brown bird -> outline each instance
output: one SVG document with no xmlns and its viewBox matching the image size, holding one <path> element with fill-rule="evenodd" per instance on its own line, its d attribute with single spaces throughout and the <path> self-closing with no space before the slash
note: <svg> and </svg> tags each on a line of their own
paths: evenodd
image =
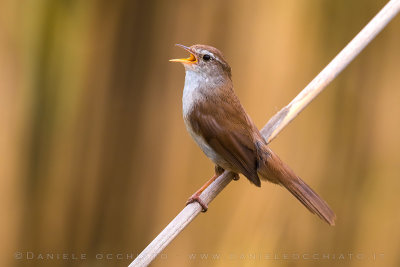
<svg viewBox="0 0 400 267">
<path fill-rule="evenodd" d="M 206 155 L 216 164 L 216 175 L 189 199 L 188 203 L 196 201 L 203 207 L 203 211 L 207 211 L 207 207 L 199 197 L 202 191 L 225 170 L 246 176 L 250 182 L 260 187 L 260 178 L 285 187 L 290 192 L 309 210 L 331 225 L 334 225 L 335 215 L 325 201 L 321 198 L 282 161 L 267 145 L 265 140 L 249 116 L 244 109 L 234 91 L 231 76 L 231 69 L 220 51 L 214 47 L 203 45 L 195 45 L 188 47 L 177 44 L 191 54 L 188 58 L 169 60 L 183 63 L 186 71 L 185 83 L 183 93 L 183 116 L 187 130 Z"/>
</svg>

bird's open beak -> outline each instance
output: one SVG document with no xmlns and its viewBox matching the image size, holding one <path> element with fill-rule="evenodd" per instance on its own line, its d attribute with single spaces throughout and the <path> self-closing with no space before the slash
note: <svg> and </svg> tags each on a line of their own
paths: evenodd
<svg viewBox="0 0 400 267">
<path fill-rule="evenodd" d="M 181 47 L 186 50 L 190 53 L 190 56 L 188 58 L 174 59 L 168 60 L 171 62 L 177 62 L 189 64 L 192 64 L 197 62 L 197 59 L 190 47 L 185 46 L 180 44 L 177 44 L 175 45 Z"/>
</svg>

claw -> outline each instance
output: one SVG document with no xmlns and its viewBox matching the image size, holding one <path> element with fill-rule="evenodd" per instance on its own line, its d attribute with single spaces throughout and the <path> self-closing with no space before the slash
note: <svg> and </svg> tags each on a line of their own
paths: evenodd
<svg viewBox="0 0 400 267">
<path fill-rule="evenodd" d="M 208 206 L 200 199 L 199 195 L 193 194 L 195 195 L 193 195 L 187 200 L 186 205 L 196 202 L 202 207 L 202 212 L 206 212 L 208 210 Z"/>
<path fill-rule="evenodd" d="M 238 181 L 240 179 L 239 174 L 234 174 L 232 179 L 235 181 Z"/>
</svg>

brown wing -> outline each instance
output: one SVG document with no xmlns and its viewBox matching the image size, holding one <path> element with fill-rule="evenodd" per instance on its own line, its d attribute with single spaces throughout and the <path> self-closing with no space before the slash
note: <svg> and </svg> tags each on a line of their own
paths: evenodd
<svg viewBox="0 0 400 267">
<path fill-rule="evenodd" d="M 253 127 L 255 127 L 247 116 L 243 108 L 235 96 L 232 96 L 236 99 L 224 99 L 222 103 L 214 101 L 202 101 L 202 103 L 198 103 L 189 116 L 190 123 L 195 132 L 202 135 L 209 145 L 217 153 L 221 156 L 232 166 L 232 170 L 243 174 L 255 185 L 260 186 L 260 180 L 257 173 L 258 163 L 258 158 L 254 140 L 252 134 Z"/>
</svg>

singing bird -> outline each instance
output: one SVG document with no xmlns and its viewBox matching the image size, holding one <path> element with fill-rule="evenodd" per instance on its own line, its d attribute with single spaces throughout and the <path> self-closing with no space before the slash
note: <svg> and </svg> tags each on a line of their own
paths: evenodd
<svg viewBox="0 0 400 267">
<path fill-rule="evenodd" d="M 230 67 L 219 50 L 213 47 L 205 45 L 194 45 L 190 47 L 178 45 L 190 53 L 189 58 L 173 59 L 169 61 L 183 63 L 186 73 L 182 100 L 183 104 L 183 116 L 187 130 L 201 149 L 216 165 L 214 177 L 209 181 L 189 199 L 188 203 L 196 201 L 202 206 L 204 212 L 208 208 L 199 197 L 203 190 L 226 169 L 237 174 L 243 174 L 250 182 L 259 187 L 261 186 L 260 178 L 283 186 L 299 200 L 308 210 L 317 215 L 329 224 L 334 225 L 335 215 L 326 202 L 290 169 L 269 147 L 250 117 L 244 109 L 234 91 L 233 86 Z"/>
</svg>

